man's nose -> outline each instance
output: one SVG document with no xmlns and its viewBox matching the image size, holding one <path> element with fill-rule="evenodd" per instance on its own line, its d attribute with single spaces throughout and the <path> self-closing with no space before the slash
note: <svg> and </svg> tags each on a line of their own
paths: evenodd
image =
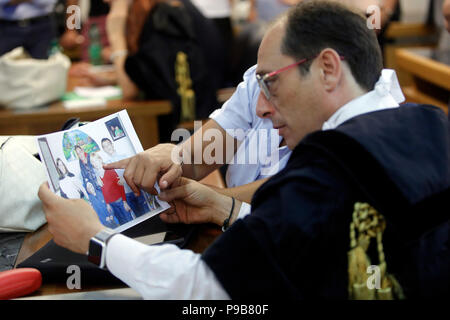
<svg viewBox="0 0 450 320">
<path fill-rule="evenodd" d="M 256 113 L 258 117 L 263 118 L 269 118 L 273 115 L 274 111 L 273 105 L 272 104 L 265 96 L 261 91 L 258 97 L 256 108 Z"/>
</svg>

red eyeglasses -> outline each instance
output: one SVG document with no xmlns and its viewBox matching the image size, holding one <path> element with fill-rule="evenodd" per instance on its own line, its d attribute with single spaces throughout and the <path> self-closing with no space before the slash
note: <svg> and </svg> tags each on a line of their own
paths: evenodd
<svg viewBox="0 0 450 320">
<path fill-rule="evenodd" d="M 270 86 L 268 82 L 268 79 L 278 74 L 291 68 L 302 64 L 317 57 L 317 55 L 311 58 L 306 58 L 279 69 L 262 75 L 256 74 L 256 78 L 259 86 L 261 90 L 264 94 L 267 100 L 270 100 L 271 96 L 270 90 Z M 342 61 L 345 58 L 342 56 L 339 57 Z"/>
</svg>

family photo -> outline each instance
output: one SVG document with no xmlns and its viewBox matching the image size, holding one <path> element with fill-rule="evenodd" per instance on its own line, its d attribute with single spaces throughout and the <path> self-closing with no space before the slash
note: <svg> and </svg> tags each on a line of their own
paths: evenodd
<svg viewBox="0 0 450 320">
<path fill-rule="evenodd" d="M 135 134 L 126 112 L 122 112 L 99 120 L 75 129 L 55 133 L 38 137 L 38 145 L 48 172 L 49 182 L 55 193 L 65 198 L 72 199 L 82 199 L 89 203 L 95 210 L 102 224 L 106 227 L 113 229 L 120 227 L 134 225 L 137 218 L 154 215 L 167 208 L 167 204 L 162 205 L 156 197 L 143 191 L 137 197 L 125 181 L 122 169 L 108 170 L 103 169 L 103 165 L 121 160 L 136 155 L 135 141 L 131 140 L 127 132 L 131 130 Z M 130 127 L 126 127 L 129 121 Z"/>
</svg>

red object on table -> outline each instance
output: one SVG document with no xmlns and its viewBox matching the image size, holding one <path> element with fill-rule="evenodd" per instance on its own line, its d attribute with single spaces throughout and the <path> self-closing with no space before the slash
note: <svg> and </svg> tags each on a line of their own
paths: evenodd
<svg viewBox="0 0 450 320">
<path fill-rule="evenodd" d="M 32 268 L 19 268 L 16 269 L 0 272 L 0 299 L 3 300 L 16 298 L 24 296 L 29 294 L 37 290 L 41 287 L 42 281 L 42 276 L 39 270 Z"/>
</svg>

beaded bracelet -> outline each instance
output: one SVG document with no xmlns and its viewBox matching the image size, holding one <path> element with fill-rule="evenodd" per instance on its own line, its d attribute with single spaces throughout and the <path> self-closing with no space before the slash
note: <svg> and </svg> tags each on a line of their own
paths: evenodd
<svg viewBox="0 0 450 320">
<path fill-rule="evenodd" d="M 232 197 L 232 205 L 229 216 L 228 218 L 224 220 L 222 228 L 222 230 L 224 233 L 229 226 L 229 223 L 234 210 L 235 204 L 235 199 L 236 198 Z"/>
</svg>

